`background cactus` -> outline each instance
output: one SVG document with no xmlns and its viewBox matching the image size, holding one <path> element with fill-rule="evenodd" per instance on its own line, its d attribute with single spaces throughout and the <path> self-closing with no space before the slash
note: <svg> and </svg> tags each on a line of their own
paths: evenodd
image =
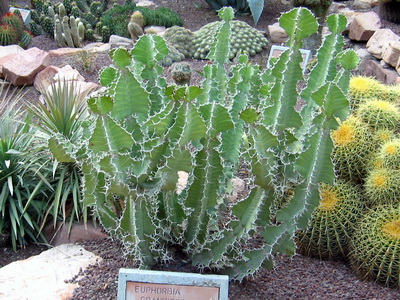
<svg viewBox="0 0 400 300">
<path fill-rule="evenodd" d="M 144 19 L 143 15 L 140 11 L 137 11 L 133 12 L 130 18 L 130 20 L 128 24 L 128 30 L 130 34 L 132 41 L 135 42 L 140 36 L 144 34 L 143 30 L 144 26 Z"/>
<path fill-rule="evenodd" d="M 24 29 L 23 21 L 19 13 L 6 13 L 0 17 L 0 45 L 4 46 L 8 45 L 17 44 L 24 48 L 28 47 L 32 39 L 31 33 Z"/>
<path fill-rule="evenodd" d="M 70 18 L 67 16 L 63 16 L 62 22 L 57 16 L 55 19 L 55 31 L 54 35 L 56 40 L 60 47 L 82 47 L 82 42 L 84 38 L 85 32 L 85 28 L 82 22 L 78 19 L 76 20 L 72 15 Z"/>
<path fill-rule="evenodd" d="M 398 205 L 390 206 L 380 206 L 366 214 L 359 223 L 352 240 L 350 260 L 354 271 L 363 279 L 367 279 L 375 281 L 392 288 L 400 288 L 400 269 L 399 265 L 400 259 L 400 211 Z"/>
<path fill-rule="evenodd" d="M 400 170 L 400 138 L 395 138 L 397 139 L 392 139 L 383 144 L 377 154 L 377 158 L 380 162 L 382 167 L 387 168 L 398 170 Z"/>
<path fill-rule="evenodd" d="M 236 21 L 232 21 L 232 33 L 230 37 L 230 49 L 229 58 L 232 59 L 239 53 L 246 53 L 252 56 L 262 51 L 267 46 L 267 39 L 253 27 L 244 22 L 235 20 Z M 207 24 L 194 33 L 194 37 L 193 42 L 195 51 L 194 58 L 206 59 L 209 52 L 214 41 L 215 34 L 219 30 L 223 23 L 221 22 L 214 22 Z"/>
<path fill-rule="evenodd" d="M 175 26 L 166 29 L 163 36 L 166 41 L 169 45 L 173 47 L 185 57 L 189 58 L 193 57 L 195 51 L 195 47 L 193 42 L 194 36 L 193 32 L 183 27 Z"/>
<path fill-rule="evenodd" d="M 298 234 L 298 250 L 301 254 L 322 259 L 343 259 L 348 255 L 350 239 L 353 234 L 354 228 L 357 223 L 362 216 L 365 208 L 365 204 L 358 189 L 347 183 L 339 181 L 332 186 L 326 185 L 322 185 L 320 190 L 321 198 L 321 202 L 312 215 L 309 226 L 306 230 Z"/>
<path fill-rule="evenodd" d="M 200 86 L 168 86 L 158 63 L 169 53 L 165 41 L 159 36 L 143 35 L 130 51 L 122 48 L 112 50 L 111 55 L 114 65 L 104 69 L 100 76 L 100 83 L 107 88 L 104 93 L 87 101 L 95 120 L 88 130 L 86 139 L 74 144 L 57 135 L 52 138 L 52 152 L 59 160 L 75 161 L 81 167 L 84 178 L 83 188 L 85 205 L 93 207 L 104 228 L 123 242 L 127 254 L 135 257 L 143 266 L 151 266 L 159 260 L 170 258 L 170 245 L 180 245 L 195 266 L 220 270 L 238 281 L 256 271 L 264 263 L 272 267 L 272 255 L 277 252 L 294 253 L 293 237 L 297 229 L 305 229 L 312 211 L 319 203 L 318 186 L 323 182 L 332 185 L 335 177 L 331 157 L 333 146 L 329 132 L 338 126 L 337 118 L 344 119 L 349 111 L 348 102 L 342 90 L 347 90 L 349 71 L 357 65 L 358 59 L 354 52 L 331 46 L 343 43 L 343 38 L 340 34 L 346 26 L 346 17 L 331 15 L 328 23 L 332 33 L 327 36 L 318 57 L 322 59 L 305 79 L 300 64 L 302 39 L 317 31 L 316 18 L 307 9 L 295 9 L 281 16 L 280 23 L 291 38 L 290 47 L 270 70 L 249 64 L 247 56 L 240 56 L 237 63 L 227 70 L 233 10 L 226 7 L 219 12 L 222 22 L 208 56 L 212 63 L 205 66 L 204 73 L 205 79 Z M 227 185 L 242 160 L 251 165 L 250 192 L 231 206 L 226 205 Z M 285 205 L 271 214 L 270 210 L 279 195 L 290 187 L 293 195 Z M 301 94 L 311 114 L 303 115 L 294 108 Z M 175 192 L 181 171 L 188 173 L 188 182 L 180 193 Z M 260 247 L 249 249 L 247 241 L 254 238 L 260 238 Z M 308 96 L 304 93 L 306 89 L 314 91 Z M 305 89 L 299 91 L 300 81 Z"/>
</svg>

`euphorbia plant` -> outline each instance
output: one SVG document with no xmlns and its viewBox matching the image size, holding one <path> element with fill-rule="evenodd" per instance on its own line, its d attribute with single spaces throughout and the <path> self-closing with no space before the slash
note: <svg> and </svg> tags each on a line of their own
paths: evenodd
<svg viewBox="0 0 400 300">
<path fill-rule="evenodd" d="M 171 258 L 169 245 L 180 245 L 193 265 L 218 269 L 238 280 L 256 271 L 262 264 L 271 267 L 273 256 L 277 251 L 293 253 L 294 248 L 293 237 L 296 230 L 305 228 L 312 211 L 319 201 L 318 186 L 321 182 L 334 183 L 334 174 L 331 159 L 332 143 L 329 132 L 337 126 L 337 118 L 344 119 L 348 111 L 348 102 L 345 96 L 349 70 L 357 65 L 358 58 L 353 51 L 342 52 L 343 40 L 339 33 L 346 27 L 346 17 L 335 15 L 329 17 L 328 25 L 332 32 L 325 40 L 317 55 L 320 60 L 308 76 L 304 77 L 301 66 L 302 57 L 299 51 L 302 39 L 317 31 L 318 25 L 315 18 L 309 10 L 301 8 L 292 10 L 281 17 L 280 22 L 290 37 L 289 48 L 270 69 L 265 70 L 258 66 L 251 65 L 245 56 L 238 57 L 239 63 L 227 68 L 229 49 L 230 23 L 233 17 L 233 9 L 225 8 L 219 11 L 222 22 L 208 58 L 213 62 L 204 68 L 205 79 L 200 86 L 168 86 L 158 63 L 169 51 L 162 37 L 146 35 L 141 37 L 131 51 L 120 48 L 110 52 L 114 65 L 103 70 L 99 80 L 108 89 L 104 94 L 87 100 L 95 120 L 87 139 L 74 145 L 60 136 L 54 136 L 52 142 L 54 155 L 61 161 L 78 161 L 84 174 L 84 203 L 93 207 L 106 230 L 123 242 L 127 253 L 136 257 L 144 267 L 150 267 L 159 261 Z M 242 161 L 249 165 L 249 193 L 230 205 L 225 198 L 229 183 Z M 183 172 L 188 173 L 188 180 L 182 191 L 176 192 L 179 175 Z M 254 237 L 260 242 L 257 247 L 252 247 Z"/>
</svg>

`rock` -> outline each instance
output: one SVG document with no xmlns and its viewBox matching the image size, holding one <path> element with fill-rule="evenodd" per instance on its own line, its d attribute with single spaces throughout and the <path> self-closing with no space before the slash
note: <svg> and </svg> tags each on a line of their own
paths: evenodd
<svg viewBox="0 0 400 300">
<path fill-rule="evenodd" d="M 85 51 L 83 48 L 61 48 L 57 49 L 51 50 L 50 49 L 49 54 L 52 59 L 64 58 L 64 59 L 68 57 L 80 55 L 81 53 Z"/>
<path fill-rule="evenodd" d="M 396 67 L 399 59 L 400 59 L 400 41 L 389 41 L 382 49 L 382 58 L 385 62 L 394 67 Z"/>
<path fill-rule="evenodd" d="M 381 66 L 385 69 L 387 69 L 391 68 L 391 66 L 383 60 L 380 60 L 379 62 Z"/>
<path fill-rule="evenodd" d="M 187 184 L 189 173 L 188 173 L 184 171 L 178 171 L 178 180 L 176 184 L 176 193 L 179 194 L 181 193 L 186 186 Z"/>
<path fill-rule="evenodd" d="M 147 34 L 155 34 L 160 35 L 165 32 L 166 28 L 165 26 L 156 26 L 152 25 L 154 26 L 146 26 L 144 29 L 144 33 Z"/>
<path fill-rule="evenodd" d="M 54 80 L 54 76 L 59 72 L 60 68 L 52 65 L 47 67 L 36 75 L 34 82 L 34 87 L 42 94 L 46 91 L 51 84 L 55 82 Z"/>
<path fill-rule="evenodd" d="M 397 63 L 396 69 L 399 74 L 400 74 L 400 57 Z M 399 84 L 400 84 L 400 80 L 396 80 L 399 82 L 395 82 Z"/>
<path fill-rule="evenodd" d="M 109 40 L 109 44 L 112 45 L 113 45 L 132 46 L 133 43 L 131 39 L 129 38 L 122 37 L 117 35 L 111 35 Z"/>
<path fill-rule="evenodd" d="M 229 202 L 237 202 L 239 194 L 245 190 L 246 189 L 246 185 L 244 180 L 240 178 L 236 177 L 235 177 L 231 179 L 232 191 L 229 195 L 226 196 Z"/>
<path fill-rule="evenodd" d="M 341 2 L 332 2 L 332 3 L 328 10 L 328 15 L 333 14 L 339 13 L 341 9 L 346 9 L 346 4 L 345 4 Z"/>
<path fill-rule="evenodd" d="M 37 90 L 43 94 L 45 91 L 49 90 L 50 86 L 58 81 L 79 81 L 84 82 L 85 78 L 75 69 L 74 69 L 69 65 L 60 68 L 53 66 L 49 66 L 39 73 L 35 78 L 34 85 Z"/>
<path fill-rule="evenodd" d="M 355 9 L 362 9 L 360 10 L 366 9 L 370 9 L 378 5 L 378 0 L 355 0 L 353 5 Z"/>
<path fill-rule="evenodd" d="M 154 2 L 152 1 L 142 0 L 144 1 L 138 1 L 136 5 L 136 6 L 141 7 L 154 7 L 156 6 Z"/>
<path fill-rule="evenodd" d="M 279 23 L 274 23 L 273 25 L 269 25 L 268 28 L 269 33 L 271 42 L 274 43 L 281 44 L 285 43 L 288 39 L 288 35 L 287 34 L 283 28 L 279 26 Z"/>
<path fill-rule="evenodd" d="M 90 240 L 101 239 L 109 236 L 103 233 L 99 227 L 94 227 L 93 223 L 87 223 L 86 226 L 81 223 L 76 223 L 72 224 L 71 231 L 68 233 L 69 224 L 62 224 L 62 222 L 58 221 L 54 229 L 53 224 L 48 225 L 44 230 L 44 233 L 47 240 L 51 245 L 56 246 L 64 244 L 68 244 L 73 243 Z"/>
<path fill-rule="evenodd" d="M 353 40 L 360 41 L 368 41 L 373 34 L 377 30 L 381 27 L 381 22 L 379 16 L 374 12 L 367 12 L 357 15 L 356 15 L 349 28 L 349 38 Z"/>
<path fill-rule="evenodd" d="M 399 80 L 399 74 L 393 69 L 386 69 L 382 67 L 378 61 L 374 59 L 375 60 L 366 60 L 362 62 L 361 63 L 358 68 L 358 70 L 366 76 L 371 76 L 376 78 L 381 82 L 385 84 L 392 84 Z"/>
<path fill-rule="evenodd" d="M 373 58 L 373 56 L 364 48 L 360 48 L 362 49 L 358 49 L 356 52 L 360 59 L 362 61 Z"/>
<path fill-rule="evenodd" d="M 79 285 L 66 282 L 87 268 L 90 264 L 99 263 L 102 259 L 78 245 L 66 244 L 48 250 L 43 252 L 39 255 L 31 257 L 25 260 L 17 261 L 0 268 L 0 299 L 16 300 L 25 299 L 33 300 L 54 299 L 66 300 L 71 298 L 73 291 Z"/>
<path fill-rule="evenodd" d="M 96 43 L 91 43 L 86 45 L 83 49 L 87 51 L 89 51 L 93 53 L 98 53 L 107 52 L 111 49 L 111 45 L 108 43 L 102 43 L 98 42 Z"/>
<path fill-rule="evenodd" d="M 36 74 L 46 68 L 50 63 L 50 56 L 47 52 L 34 47 L 19 53 L 4 63 L 2 71 L 4 76 L 13 84 L 18 86 L 25 85 L 32 85 L 34 81 Z"/>
<path fill-rule="evenodd" d="M 382 57 L 382 48 L 383 46 L 391 41 L 400 41 L 400 36 L 394 33 L 392 30 L 388 29 L 377 29 L 368 41 L 366 46 L 368 51 L 369 52 L 374 56 L 379 59 L 383 58 Z"/>
<path fill-rule="evenodd" d="M 18 45 L 10 45 L 8 46 L 0 46 L 0 77 L 3 78 L 2 69 L 3 64 L 8 61 L 18 53 L 25 51 L 23 48 Z"/>
</svg>

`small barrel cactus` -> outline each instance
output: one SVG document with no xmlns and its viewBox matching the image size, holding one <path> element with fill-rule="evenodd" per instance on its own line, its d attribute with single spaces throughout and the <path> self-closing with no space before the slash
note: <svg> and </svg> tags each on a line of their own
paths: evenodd
<svg viewBox="0 0 400 300">
<path fill-rule="evenodd" d="M 362 101 L 366 99 L 371 99 L 379 97 L 380 92 L 384 87 L 384 85 L 380 83 L 375 79 L 370 77 L 362 76 L 355 76 L 350 79 L 349 86 L 349 94 L 351 103 L 354 108 Z"/>
<path fill-rule="evenodd" d="M 143 14 L 139 11 L 134 11 L 136 12 L 133 12 L 130 18 L 130 22 L 128 24 L 128 30 L 130 34 L 132 41 L 135 42 L 140 36 L 144 34 L 143 30 L 144 26 L 144 18 Z"/>
<path fill-rule="evenodd" d="M 28 47 L 32 40 L 32 34 L 28 31 L 27 30 L 23 30 L 19 39 L 18 44 L 20 46 L 25 49 L 28 48 Z"/>
<path fill-rule="evenodd" d="M 18 35 L 16 31 L 12 26 L 7 24 L 2 24 L 4 25 L 0 25 L 0 45 L 4 46 L 14 44 L 16 44 L 18 40 Z"/>
<path fill-rule="evenodd" d="M 229 58 L 232 59 L 239 53 L 246 53 L 251 56 L 262 51 L 267 45 L 267 39 L 259 31 L 242 21 L 235 20 L 231 22 L 231 29 L 232 33 L 230 43 L 230 51 Z M 195 52 L 194 58 L 206 59 L 217 32 L 222 25 L 222 21 L 218 21 L 207 24 L 194 33 L 195 36 L 193 40 Z"/>
<path fill-rule="evenodd" d="M 364 102 L 360 104 L 356 111 L 356 113 L 361 119 L 364 123 L 369 124 L 369 127 L 375 130 L 378 129 L 385 129 L 394 130 L 400 127 L 400 110 L 398 106 L 394 103 L 388 101 L 380 100 L 370 100 Z"/>
<path fill-rule="evenodd" d="M 335 167 L 340 178 L 350 180 L 356 182 L 362 181 L 365 175 L 368 162 L 372 155 L 372 151 L 377 150 L 370 142 L 372 135 L 369 129 L 360 119 L 353 115 L 351 115 L 343 122 L 340 125 L 337 129 L 332 132 L 331 136 L 334 143 L 333 160 Z"/>
<path fill-rule="evenodd" d="M 180 62 L 178 63 L 174 63 L 169 69 L 170 72 L 173 79 L 178 85 L 182 85 L 189 84 L 191 79 L 192 73 L 192 71 L 189 63 L 185 62 Z"/>
<path fill-rule="evenodd" d="M 322 259 L 339 259 L 347 257 L 350 239 L 354 229 L 354 226 L 363 214 L 365 205 L 359 192 L 356 188 L 349 184 L 340 181 L 332 186 L 325 184 L 321 185 L 320 192 L 321 201 L 319 205 L 314 211 L 309 222 L 309 227 L 304 232 L 299 232 L 297 242 L 298 250 L 301 254 Z"/>
<path fill-rule="evenodd" d="M 397 204 L 394 206 L 380 206 L 366 214 L 359 223 L 352 238 L 350 260 L 353 270 L 363 279 L 375 281 L 386 286 L 399 289 L 400 287 L 400 208 Z"/>
<path fill-rule="evenodd" d="M 400 191 L 399 187 L 400 179 L 400 170 L 396 170 L 382 167 L 371 170 L 368 174 L 365 183 L 365 190 L 367 198 L 367 202 L 369 206 L 374 206 L 388 204 L 400 203 Z"/>
</svg>

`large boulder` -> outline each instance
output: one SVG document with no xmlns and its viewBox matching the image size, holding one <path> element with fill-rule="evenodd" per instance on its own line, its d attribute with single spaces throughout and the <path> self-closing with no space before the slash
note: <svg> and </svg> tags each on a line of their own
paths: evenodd
<svg viewBox="0 0 400 300">
<path fill-rule="evenodd" d="M 349 38 L 353 40 L 360 41 L 368 41 L 374 33 L 376 31 L 381 28 L 381 22 L 379 17 L 376 13 L 371 11 L 372 12 L 368 12 L 356 15 L 353 20 L 349 27 Z"/>
<path fill-rule="evenodd" d="M 368 41 L 366 45 L 367 50 L 374 56 L 379 59 L 383 58 L 382 57 L 382 48 L 390 42 L 395 41 L 400 41 L 400 36 L 394 33 L 392 30 L 388 29 L 378 29 L 371 37 Z"/>
<path fill-rule="evenodd" d="M 36 74 L 46 68 L 50 63 L 50 55 L 46 52 L 35 47 L 24 51 L 12 56 L 12 58 L 5 62 L 3 65 L 2 71 L 3 75 L 8 81 L 17 86 L 28 85 L 32 85 L 34 81 Z"/>
<path fill-rule="evenodd" d="M 4 63 L 8 61 L 13 57 L 14 57 L 19 53 L 25 51 L 23 48 L 18 45 L 10 45 L 6 46 L 0 46 L 0 77 L 3 78 L 4 78 L 3 74 L 2 73 L 2 67 Z"/>
</svg>

